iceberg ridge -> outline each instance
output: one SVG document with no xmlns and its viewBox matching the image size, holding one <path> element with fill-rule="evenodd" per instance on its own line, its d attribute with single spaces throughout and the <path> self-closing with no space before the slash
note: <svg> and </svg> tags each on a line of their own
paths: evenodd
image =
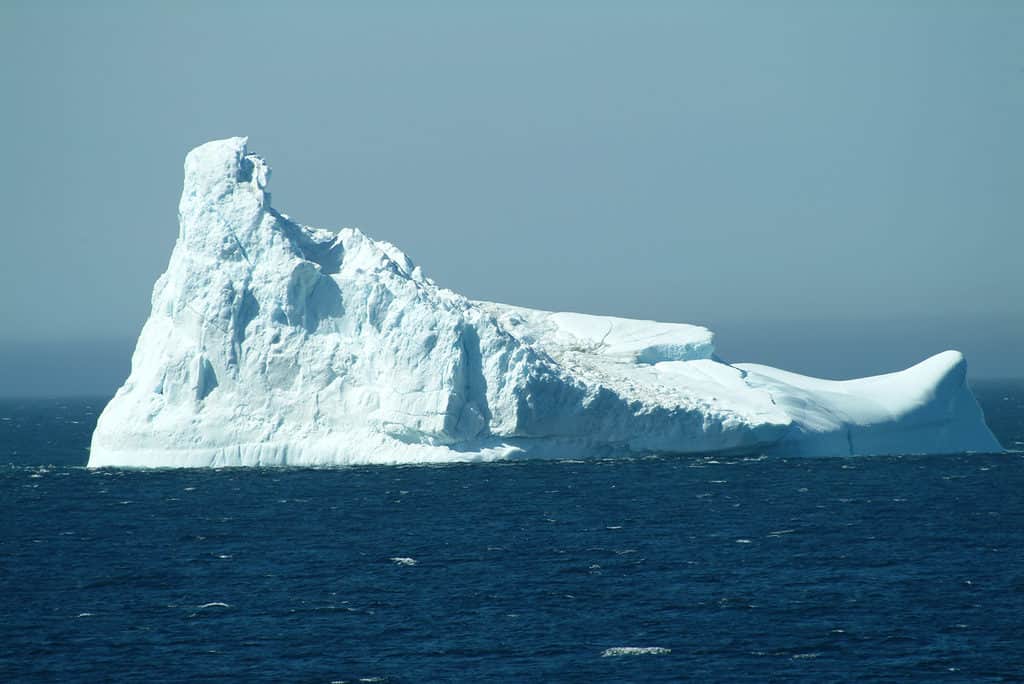
<svg viewBox="0 0 1024 684">
<path fill-rule="evenodd" d="M 328 465 L 465 461 L 523 457 L 565 457 L 736 452 L 823 455 L 1000 451 L 966 382 L 966 364 L 959 352 L 945 352 L 899 373 L 841 382 L 821 380 L 753 364 L 727 364 L 715 356 L 713 334 L 704 327 L 571 313 L 554 313 L 468 299 L 437 285 L 399 249 L 348 227 L 336 233 L 302 226 L 271 207 L 268 164 L 248 151 L 245 137 L 206 143 L 188 153 L 179 212 L 180 232 L 167 269 L 154 286 L 151 314 L 140 333 L 129 377 L 103 411 L 92 439 L 89 466 L 188 467 L 251 465 Z"/>
</svg>

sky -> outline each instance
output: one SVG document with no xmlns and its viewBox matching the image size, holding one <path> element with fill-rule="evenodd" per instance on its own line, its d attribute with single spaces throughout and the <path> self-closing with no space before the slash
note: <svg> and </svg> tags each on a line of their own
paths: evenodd
<svg viewBox="0 0 1024 684">
<path fill-rule="evenodd" d="M 697 323 L 713 328 L 721 355 L 833 378 L 893 371 L 950 347 L 966 352 L 973 377 L 1024 377 L 1024 2 L 549 2 L 469 3 L 62 2 L 0 1 L 0 121 L 3 162 L 0 166 L 0 396 L 110 393 L 124 380 L 136 336 L 147 315 L 152 284 L 165 267 L 177 233 L 176 211 L 185 152 L 206 140 L 244 134 L 273 167 L 273 205 L 305 224 L 334 229 L 350 225 L 400 246 L 437 282 L 472 297 L 540 308 Z"/>
</svg>

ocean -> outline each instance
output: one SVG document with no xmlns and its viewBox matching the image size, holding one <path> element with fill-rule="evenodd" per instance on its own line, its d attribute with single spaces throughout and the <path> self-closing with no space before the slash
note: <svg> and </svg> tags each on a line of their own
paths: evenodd
<svg viewBox="0 0 1024 684">
<path fill-rule="evenodd" d="M 105 399 L 0 400 L 0 681 L 125 682 L 430 682 L 441 681 L 582 682 L 875 681 L 1024 682 L 1024 380 L 975 383 L 990 426 L 1010 454 L 816 459 L 690 457 L 398 467 L 130 471 L 85 469 L 89 436 Z"/>
</svg>

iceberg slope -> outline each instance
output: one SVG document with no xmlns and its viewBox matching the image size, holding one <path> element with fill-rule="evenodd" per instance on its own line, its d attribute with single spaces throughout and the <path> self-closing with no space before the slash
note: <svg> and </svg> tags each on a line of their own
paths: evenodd
<svg viewBox="0 0 1024 684">
<path fill-rule="evenodd" d="M 188 154 L 179 212 L 180 230 L 168 267 L 154 287 L 151 313 L 139 337 L 129 377 L 102 413 L 92 440 L 89 466 L 325 465 L 483 460 L 521 456 L 550 457 L 608 456 L 649 453 L 767 452 L 821 454 L 987 451 L 999 450 L 966 383 L 965 361 L 955 352 L 944 353 L 901 373 L 845 382 L 817 380 L 761 366 L 728 365 L 715 357 L 712 332 L 697 326 L 540 311 L 471 300 L 436 285 L 396 247 L 347 228 L 337 233 L 301 226 L 273 208 L 266 189 L 271 171 L 261 158 L 248 152 L 244 137 L 203 144 Z"/>
</svg>

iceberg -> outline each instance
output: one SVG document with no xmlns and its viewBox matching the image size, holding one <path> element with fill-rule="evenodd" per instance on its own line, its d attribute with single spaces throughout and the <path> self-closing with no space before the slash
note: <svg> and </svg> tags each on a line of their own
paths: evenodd
<svg viewBox="0 0 1024 684">
<path fill-rule="evenodd" d="M 195 467 L 430 463 L 517 458 L 615 457 L 642 454 L 767 454 L 824 456 L 1000 450 L 966 381 L 966 362 L 959 352 L 946 351 L 902 372 L 850 381 L 819 380 L 764 366 L 727 363 L 716 356 L 713 333 L 700 326 L 537 310 L 472 300 L 437 285 L 397 247 L 347 227 L 337 232 L 303 226 L 271 207 L 266 161 L 248 151 L 246 137 L 204 143 L 186 155 L 177 240 L 167 269 L 154 286 L 151 314 L 143 327 L 132 360 L 130 376 L 102 412 L 92 438 L 89 467 Z"/>
</svg>

